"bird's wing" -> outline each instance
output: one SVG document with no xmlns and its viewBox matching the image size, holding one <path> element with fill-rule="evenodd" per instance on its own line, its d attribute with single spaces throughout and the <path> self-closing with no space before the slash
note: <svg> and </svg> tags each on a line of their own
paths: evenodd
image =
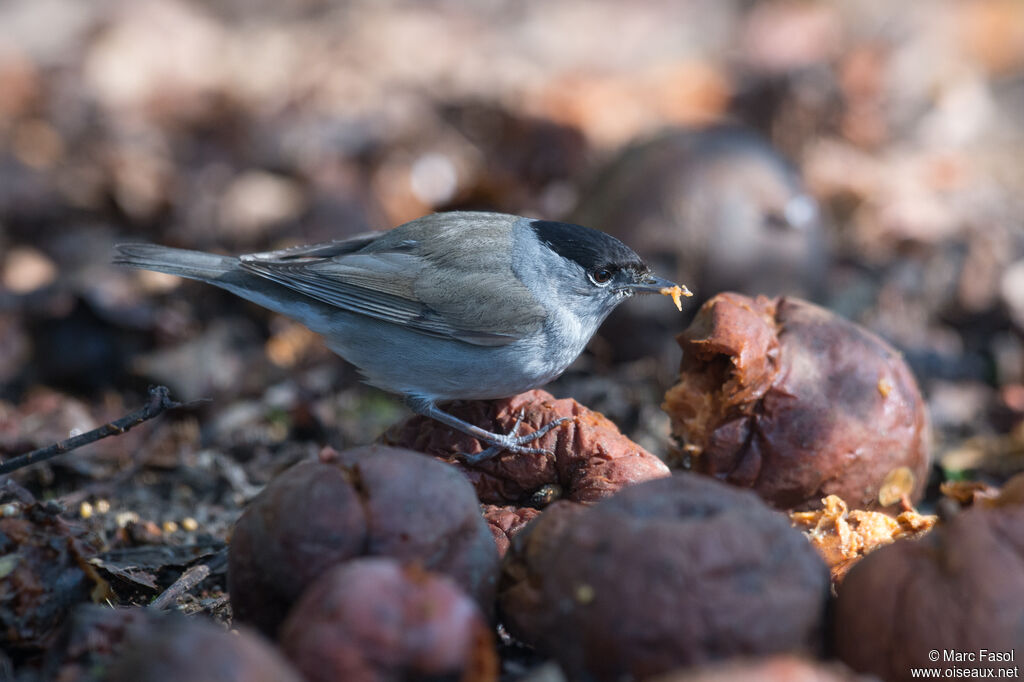
<svg viewBox="0 0 1024 682">
<path fill-rule="evenodd" d="M 250 260 L 285 261 L 307 258 L 330 258 L 353 253 L 380 239 L 386 233 L 378 232 L 371 232 L 357 235 L 341 240 L 336 240 L 307 245 L 294 246 L 278 250 L 251 254 L 241 257 Z"/>
<path fill-rule="evenodd" d="M 424 249 L 437 247 L 430 240 L 402 239 L 390 233 L 382 233 L 377 237 L 357 238 L 361 243 L 350 240 L 240 257 L 242 268 L 315 299 L 343 310 L 364 315 L 433 336 L 453 339 L 477 345 L 496 346 L 508 344 L 538 329 L 543 320 L 543 311 L 530 295 L 526 300 L 532 305 L 520 305 L 511 310 L 501 304 L 509 301 L 508 283 L 513 273 L 497 272 L 492 263 L 459 271 L 461 296 L 453 301 L 433 279 L 420 277 L 428 266 Z"/>
</svg>

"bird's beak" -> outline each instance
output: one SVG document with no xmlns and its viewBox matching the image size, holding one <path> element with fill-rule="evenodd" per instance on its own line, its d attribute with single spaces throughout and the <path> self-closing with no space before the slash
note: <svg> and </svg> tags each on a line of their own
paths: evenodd
<svg viewBox="0 0 1024 682">
<path fill-rule="evenodd" d="M 642 281 L 630 284 L 628 288 L 635 293 L 650 294 L 660 294 L 670 296 L 678 309 L 682 310 L 680 298 L 693 296 L 692 294 L 686 287 L 653 275 L 647 275 Z"/>
</svg>

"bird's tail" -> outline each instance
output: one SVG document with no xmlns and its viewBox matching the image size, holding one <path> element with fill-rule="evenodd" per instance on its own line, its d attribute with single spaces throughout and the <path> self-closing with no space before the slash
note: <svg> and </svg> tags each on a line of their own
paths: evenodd
<svg viewBox="0 0 1024 682">
<path fill-rule="evenodd" d="M 133 267 L 161 272 L 206 282 L 266 308 L 297 320 L 316 332 L 329 333 L 335 328 L 337 320 L 337 309 L 265 278 L 242 267 L 239 258 L 149 244 L 122 244 L 115 247 L 114 263 Z"/>
<path fill-rule="evenodd" d="M 237 258 L 202 252 L 149 244 L 122 244 L 115 247 L 114 263 L 143 269 L 156 271 L 207 282 L 214 280 L 234 270 L 240 262 Z"/>
</svg>

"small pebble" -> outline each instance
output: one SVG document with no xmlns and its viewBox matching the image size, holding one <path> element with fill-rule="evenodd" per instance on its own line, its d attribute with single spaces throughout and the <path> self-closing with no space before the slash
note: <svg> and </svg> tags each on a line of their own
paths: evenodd
<svg viewBox="0 0 1024 682">
<path fill-rule="evenodd" d="M 105 499 L 98 499 L 95 504 L 95 509 L 96 513 L 103 514 L 107 514 L 110 510 L 111 506 L 109 501 Z"/>
<path fill-rule="evenodd" d="M 92 504 L 87 501 L 83 501 L 80 505 L 79 513 L 82 519 L 88 519 L 92 517 L 94 509 Z"/>
<path fill-rule="evenodd" d="M 197 530 L 199 526 L 197 521 L 191 517 L 187 517 L 181 521 L 181 525 L 184 530 L 188 532 L 193 532 Z"/>
<path fill-rule="evenodd" d="M 168 534 L 176 532 L 179 528 L 178 524 L 173 521 L 165 521 L 162 525 L 163 531 Z"/>
</svg>

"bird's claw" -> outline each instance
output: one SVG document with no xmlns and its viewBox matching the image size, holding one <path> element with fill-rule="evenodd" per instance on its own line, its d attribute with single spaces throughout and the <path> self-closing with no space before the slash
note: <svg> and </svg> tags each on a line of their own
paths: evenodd
<svg viewBox="0 0 1024 682">
<path fill-rule="evenodd" d="M 503 451 L 519 454 L 545 454 L 552 455 L 552 452 L 541 448 L 531 448 L 524 445 L 542 437 L 555 428 L 571 419 L 567 417 L 558 418 L 549 422 L 535 431 L 524 435 L 517 435 L 524 418 L 524 412 L 521 409 L 510 432 L 504 435 L 496 434 L 493 440 L 489 440 L 490 446 L 476 454 L 462 453 L 458 454 L 466 463 L 475 464 L 491 458 Z"/>
</svg>

